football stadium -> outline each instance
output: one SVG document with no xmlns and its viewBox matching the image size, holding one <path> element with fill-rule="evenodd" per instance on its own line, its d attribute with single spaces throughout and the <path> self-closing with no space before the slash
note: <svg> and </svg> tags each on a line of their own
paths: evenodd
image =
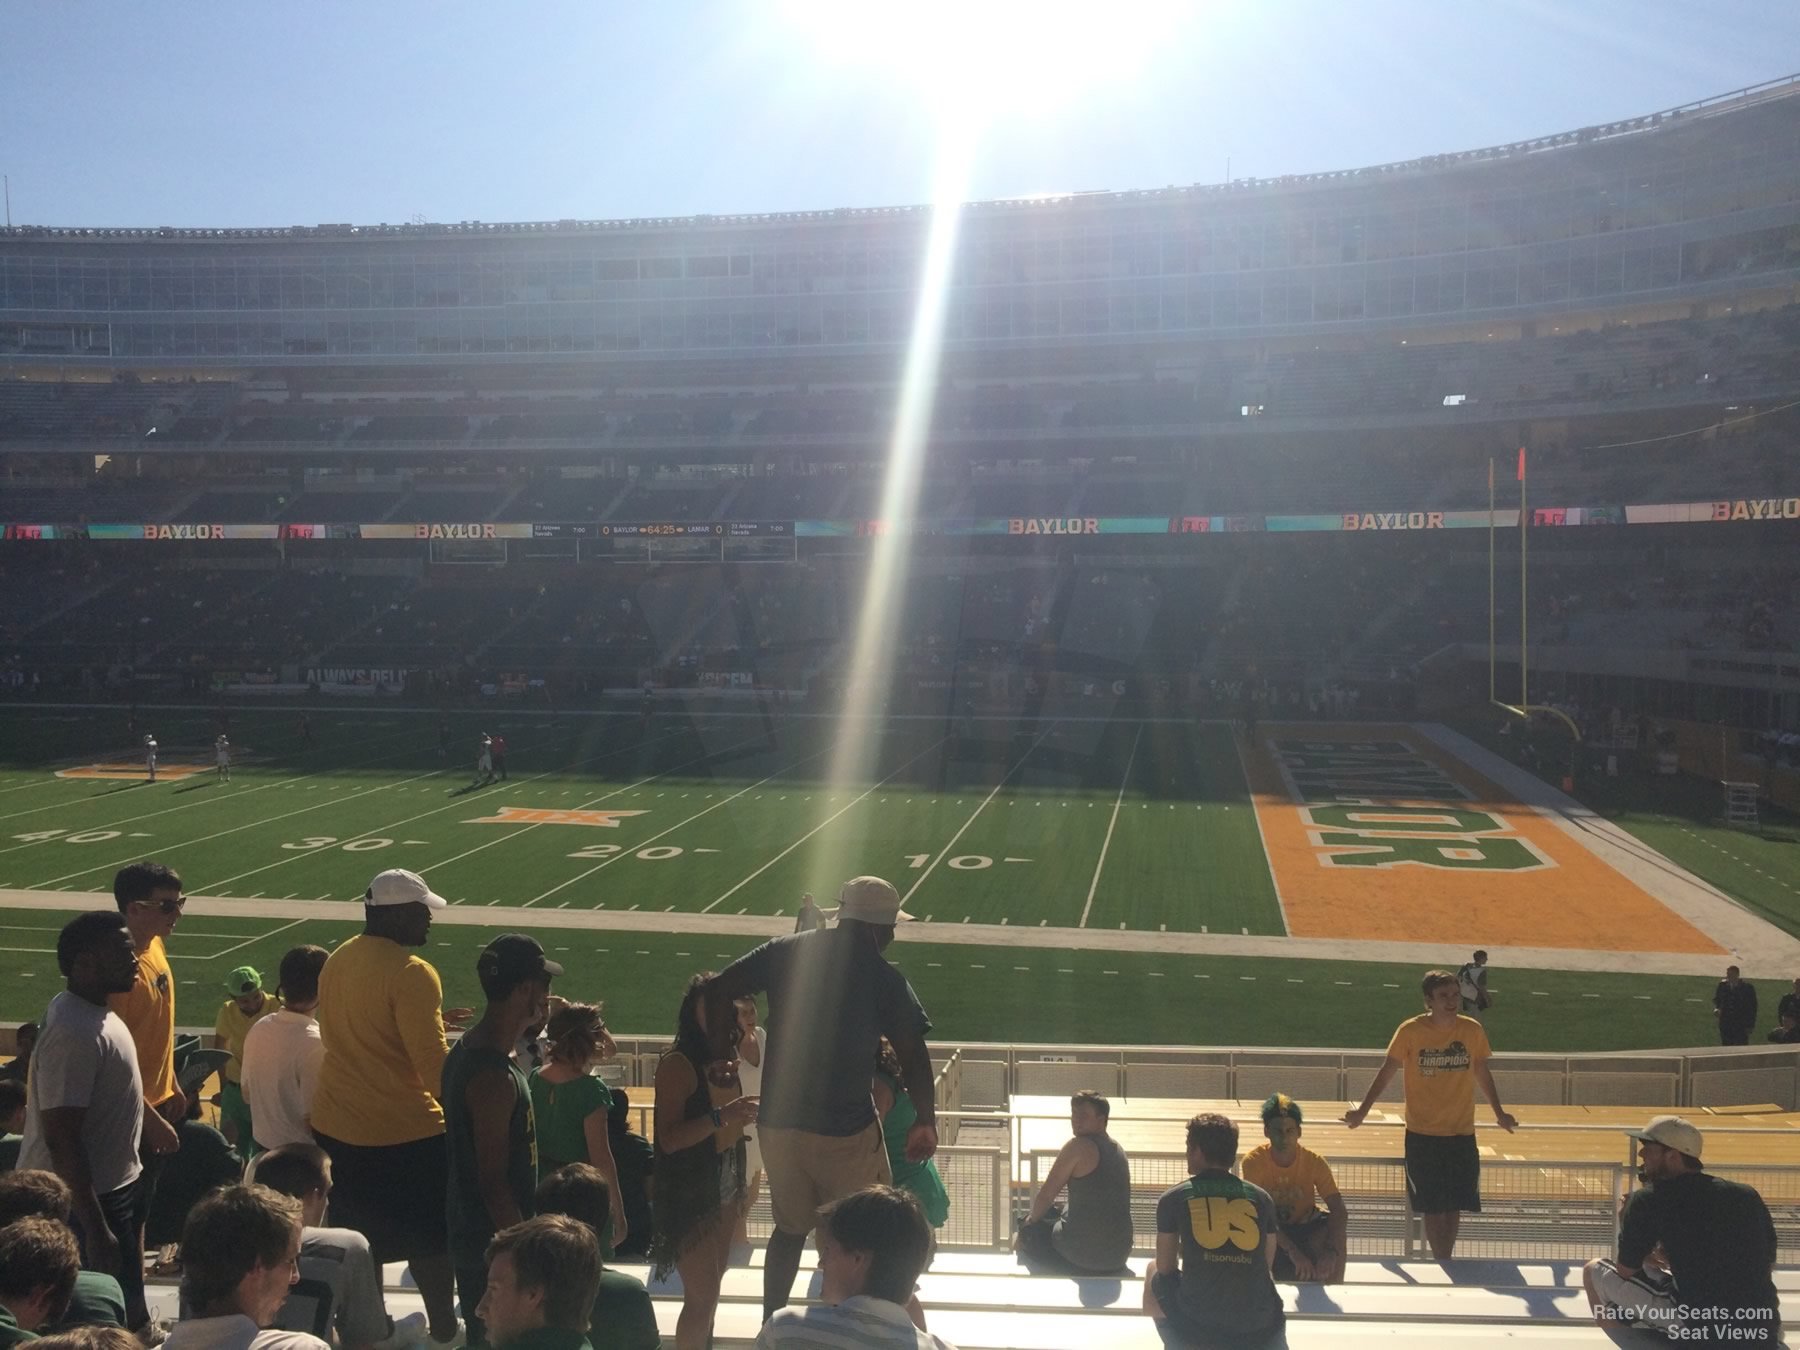
<svg viewBox="0 0 1800 1350">
<path fill-rule="evenodd" d="M 619 220 L 239 228 L 5 227 L 0 257 L 0 1019 L 38 1023 L 65 983 L 58 937 L 140 859 L 174 868 L 187 904 L 166 943 L 183 1060 L 210 1047 L 227 977 L 249 966 L 272 995 L 287 952 L 356 939 L 375 874 L 405 868 L 445 900 L 418 952 L 440 975 L 445 1009 L 483 1007 L 482 955 L 499 934 L 527 933 L 566 971 L 555 992 L 604 1005 L 618 1053 L 589 1069 L 629 1095 L 632 1130 L 656 1138 L 659 1071 L 687 981 L 794 931 L 803 895 L 833 913 L 846 878 L 885 878 L 904 912 L 886 953 L 927 1011 L 947 1220 L 918 1293 L 935 1333 L 960 1346 L 1158 1345 L 1134 1280 L 1158 1259 L 1157 1197 L 1189 1176 L 1184 1123 L 1214 1111 L 1258 1142 L 1270 1093 L 1305 1100 L 1308 1146 L 1331 1163 L 1349 1210 L 1340 1282 L 1278 1281 L 1290 1344 L 1579 1345 L 1644 1334 L 1593 1326 L 1581 1262 L 1614 1253 L 1645 1119 L 1677 1112 L 1705 1132 L 1707 1173 L 1753 1186 L 1772 1215 L 1781 1317 L 1800 1321 L 1800 167 L 1800 76 L 1554 136 L 1296 177 L 932 206 Z M 1476 1118 L 1484 1204 L 1464 1214 L 1454 1263 L 1416 1195 L 1400 1084 L 1375 1077 L 1429 970 L 1449 971 L 1493 1044 L 1492 1077 L 1519 1129 Z M 1102 1092 L 1128 1163 L 1135 1237 L 1118 1272 L 1035 1279 L 1009 1247 L 1066 1142 L 1070 1093 Z M 774 1216 L 767 1186 L 747 1213 L 752 1255 L 723 1273 L 711 1337 L 740 1346 L 758 1338 Z M 649 1283 L 663 1341 L 688 1345 L 679 1277 Z M 190 1088 L 209 1122 L 238 1083 L 202 1057 Z M 391 1259 L 388 1308 L 436 1309 Z M 1733 1037 L 1738 973 L 1762 1001 Z M 175 1316 L 175 1284 L 151 1281 L 151 1314 Z M 1476 1004 L 1460 979 L 1474 953 L 1490 969 Z M 822 1298 L 809 1252 L 795 1306 Z M 1753 1234 L 1711 1235 L 1754 1266 Z M 1341 1121 L 1375 1084 L 1367 1129 Z"/>
</svg>

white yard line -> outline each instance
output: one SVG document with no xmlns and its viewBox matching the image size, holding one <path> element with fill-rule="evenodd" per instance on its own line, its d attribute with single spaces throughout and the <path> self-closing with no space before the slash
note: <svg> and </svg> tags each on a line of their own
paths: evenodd
<svg viewBox="0 0 1800 1350">
<path fill-rule="evenodd" d="M 370 759 L 332 766 L 289 778 L 277 780 L 235 793 L 233 800 L 260 792 L 289 786 L 309 778 L 338 772 L 346 768 L 378 762 L 386 756 L 378 755 Z M 88 830 L 110 828 L 209 804 L 206 799 L 185 803 L 142 815 L 85 826 Z M 92 801 L 100 800 L 105 794 L 97 794 L 93 796 L 57 802 L 0 817 L 0 822 L 40 812 L 78 807 Z M 15 851 L 15 848 L 0 849 L 0 853 Z M 129 783 L 134 780 L 119 780 Z"/>
<path fill-rule="evenodd" d="M 579 803 L 572 809 L 579 810 L 590 809 L 600 803 L 682 769 L 714 757 L 715 752 L 706 751 L 660 772 Z M 450 864 L 484 850 L 509 841 L 543 827 L 541 821 L 506 833 L 468 850 L 434 862 L 417 869 L 421 875 Z M 717 753 L 722 756 L 762 738 L 758 735 L 732 745 Z M 524 778 L 521 783 L 533 781 Z M 680 734 L 672 732 L 665 735 Z"/>
<path fill-rule="evenodd" d="M 678 830 L 779 776 L 800 765 L 819 758 L 828 753 L 829 746 L 789 763 L 762 779 L 741 789 L 637 844 L 633 852 L 650 846 L 660 839 Z M 524 903 L 529 907 L 600 871 L 629 854 L 622 851 Z"/>
<path fill-rule="evenodd" d="M 1083 909 L 1078 924 L 1079 928 L 1086 928 L 1106 858 L 1118 819 L 1124 795 L 1128 787 L 1143 732 L 1141 725 L 1133 742 L 1119 790 Z"/>
<path fill-rule="evenodd" d="M 195 839 L 176 841 L 166 845 L 163 849 L 186 848 L 247 830 L 261 827 L 278 821 L 396 788 L 421 779 L 437 776 L 446 771 L 440 770 L 400 780 L 395 783 L 363 790 L 342 799 L 320 802 L 275 816 L 237 826 Z M 92 864 L 79 871 L 52 878 L 37 885 L 46 886 L 114 868 L 121 867 L 142 857 L 144 850 L 139 850 L 132 855 L 101 864 Z"/>
<path fill-rule="evenodd" d="M 335 844 L 326 847 L 336 848 L 368 838 L 383 837 L 384 833 L 448 811 L 481 807 L 479 802 L 460 797 L 440 806 L 396 821 L 391 821 L 362 831 L 355 835 L 337 840 Z M 313 849 L 296 850 L 292 855 L 236 875 L 212 881 L 193 889 L 189 894 L 201 894 L 300 860 L 320 851 Z M 562 774 L 575 766 L 636 750 L 637 746 L 619 747 L 582 758 L 571 764 L 518 780 L 522 785 Z M 368 793 L 360 793 L 338 801 L 323 803 L 302 810 L 315 810 L 321 807 L 338 805 Z M 426 777 L 450 771 L 441 769 Z"/>
<path fill-rule="evenodd" d="M 1244 784 L 1246 800 L 1253 820 L 1256 826 L 1265 864 L 1281 917 L 1284 934 L 1292 932 L 1282 892 L 1280 878 L 1272 856 L 1269 851 L 1259 812 L 1256 808 L 1256 791 L 1252 781 L 1247 761 L 1233 725 L 1229 732 L 1240 766 L 1241 780 Z"/>
<path fill-rule="evenodd" d="M 949 739 L 947 735 L 900 765 L 894 772 L 863 791 L 848 803 L 784 849 L 703 908 L 699 913 L 708 914 L 724 901 L 836 820 L 911 765 L 940 747 Z"/>
<path fill-rule="evenodd" d="M 202 957 L 189 957 L 185 959 L 193 960 L 215 960 L 249 946 L 276 936 L 310 920 L 302 918 L 294 920 L 268 932 L 257 935 L 218 952 Z"/>
<path fill-rule="evenodd" d="M 903 906 L 926 880 L 998 793 L 1049 734 L 1056 724 L 1052 723 L 1045 728 L 1016 762 L 1009 768 L 996 785 L 902 896 Z"/>
</svg>

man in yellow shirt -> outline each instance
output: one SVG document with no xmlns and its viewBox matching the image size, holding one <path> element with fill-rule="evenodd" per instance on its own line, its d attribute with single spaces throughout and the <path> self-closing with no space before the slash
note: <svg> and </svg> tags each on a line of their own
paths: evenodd
<svg viewBox="0 0 1800 1350">
<path fill-rule="evenodd" d="M 416 873 L 394 868 L 376 875 L 365 894 L 365 931 L 337 946 L 320 970 L 318 1020 L 324 1052 L 310 1114 L 312 1131 L 332 1162 L 331 1225 L 355 1229 L 367 1237 L 377 1266 L 405 1259 L 426 1305 L 432 1340 L 447 1345 L 457 1334 L 446 1212 L 448 1157 L 440 1095 L 443 1064 L 448 1053 L 439 974 L 413 951 L 426 943 L 434 911 L 447 905 Z"/>
<path fill-rule="evenodd" d="M 247 1163 L 256 1154 L 250 1109 L 242 1090 L 242 1064 L 246 1035 L 253 1024 L 276 1010 L 276 1001 L 265 992 L 260 974 L 252 967 L 242 966 L 235 969 L 225 978 L 225 989 L 231 996 L 222 1004 L 215 1022 L 213 1047 L 226 1050 L 232 1055 L 221 1071 L 220 1123 L 223 1134 Z"/>
<path fill-rule="evenodd" d="M 144 1250 L 144 1227 L 150 1211 L 163 1159 L 180 1148 L 177 1124 L 185 1117 L 187 1102 L 174 1070 L 175 985 L 164 943 L 176 927 L 186 902 L 179 875 L 163 864 L 142 860 L 117 871 L 113 885 L 115 902 L 132 940 L 136 958 L 136 976 L 129 991 L 107 995 L 107 1006 L 125 1025 L 135 1047 L 146 1108 L 142 1114 L 140 1149 L 143 1167 L 135 1193 L 132 1220 L 138 1254 Z M 130 1310 L 135 1325 L 146 1316 L 135 1307 Z"/>
<path fill-rule="evenodd" d="M 1278 1092 L 1264 1101 L 1261 1112 L 1266 1142 L 1243 1157 L 1240 1171 L 1243 1179 L 1268 1191 L 1276 1204 L 1279 1222 L 1274 1278 L 1307 1282 L 1334 1283 L 1342 1280 L 1347 1248 L 1347 1208 L 1326 1159 L 1299 1144 L 1304 1115 L 1298 1101 Z"/>
<path fill-rule="evenodd" d="M 1421 1214 L 1435 1260 L 1451 1260 L 1463 1212 L 1480 1212 L 1479 1159 L 1474 1132 L 1474 1087 L 1479 1084 L 1501 1128 L 1512 1131 L 1517 1120 L 1503 1109 L 1487 1062 L 1492 1053 L 1481 1023 L 1459 1013 L 1460 997 L 1457 976 L 1434 969 L 1423 976 L 1421 988 L 1428 1011 L 1401 1024 L 1392 1037 L 1384 1060 L 1361 1104 L 1344 1115 L 1346 1125 L 1358 1128 L 1396 1073 L 1404 1070 L 1405 1165 L 1409 1200 L 1414 1211 Z"/>
</svg>

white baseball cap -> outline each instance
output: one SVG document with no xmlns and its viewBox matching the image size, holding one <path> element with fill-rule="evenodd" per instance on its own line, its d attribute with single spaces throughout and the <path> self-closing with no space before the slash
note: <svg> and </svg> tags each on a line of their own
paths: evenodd
<svg viewBox="0 0 1800 1350">
<path fill-rule="evenodd" d="M 890 882 L 876 876 L 861 876 L 846 881 L 838 894 L 839 905 L 836 916 L 839 920 L 850 919 L 879 926 L 912 920 L 913 916 L 903 910 L 898 892 Z"/>
<path fill-rule="evenodd" d="M 1701 1157 L 1702 1133 L 1686 1119 L 1673 1115 L 1653 1117 L 1643 1129 L 1629 1132 L 1630 1137 L 1640 1141 L 1653 1142 L 1696 1159 Z"/>
<path fill-rule="evenodd" d="M 375 876 L 367 891 L 364 902 L 366 907 L 394 906 L 412 903 L 422 903 L 434 909 L 446 908 L 448 902 L 431 890 L 420 874 L 404 869 L 389 869 Z"/>
</svg>

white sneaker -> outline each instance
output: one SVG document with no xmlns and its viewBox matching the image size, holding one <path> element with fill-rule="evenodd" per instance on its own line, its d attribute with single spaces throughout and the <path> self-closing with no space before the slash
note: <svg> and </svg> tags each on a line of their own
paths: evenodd
<svg viewBox="0 0 1800 1350">
<path fill-rule="evenodd" d="M 376 1343 L 376 1350 L 396 1350 L 421 1344 L 428 1339 L 428 1317 L 423 1311 L 412 1313 L 394 1321 L 392 1331 L 388 1337 Z"/>
<path fill-rule="evenodd" d="M 424 1346 L 431 1347 L 435 1350 L 455 1350 L 466 1343 L 466 1326 L 459 1323 L 456 1330 L 451 1337 L 445 1340 L 440 1340 L 427 1334 L 421 1342 Z M 418 1314 L 422 1319 L 425 1314 Z"/>
</svg>

